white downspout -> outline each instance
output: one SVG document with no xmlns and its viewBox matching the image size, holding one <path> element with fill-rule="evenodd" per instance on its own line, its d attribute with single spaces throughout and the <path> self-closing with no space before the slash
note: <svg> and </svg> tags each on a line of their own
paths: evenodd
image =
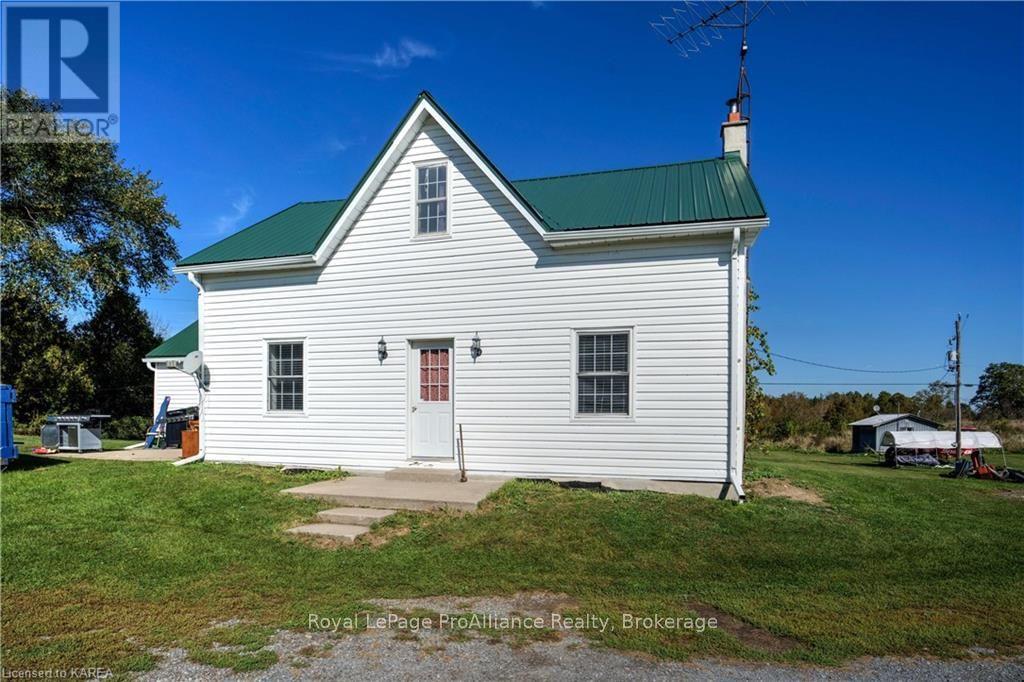
<svg viewBox="0 0 1024 682">
<path fill-rule="evenodd" d="M 738 227 L 733 227 L 730 266 L 730 342 L 729 433 L 728 443 L 729 453 L 727 471 L 728 480 L 732 484 L 741 503 L 745 502 L 745 492 L 742 485 L 744 444 L 746 349 L 746 288 L 744 266 L 742 258 L 742 230 Z"/>
<path fill-rule="evenodd" d="M 198 454 L 188 458 L 175 461 L 173 466 L 180 466 L 204 460 L 206 452 L 205 400 L 203 400 L 202 389 L 198 389 L 201 393 L 198 407 L 200 431 L 200 446 Z M 197 288 L 198 294 L 197 316 L 198 320 L 198 349 L 201 350 L 203 345 L 203 297 L 205 289 L 199 276 L 190 271 L 186 273 L 188 280 Z"/>
</svg>

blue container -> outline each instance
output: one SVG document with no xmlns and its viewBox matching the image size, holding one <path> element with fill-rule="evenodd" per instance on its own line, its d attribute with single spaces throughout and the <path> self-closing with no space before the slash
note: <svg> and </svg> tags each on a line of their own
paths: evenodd
<svg viewBox="0 0 1024 682">
<path fill-rule="evenodd" d="M 16 392 L 11 385 L 0 385 L 0 459 L 5 463 L 19 455 L 14 440 L 13 405 L 16 401 Z"/>
</svg>

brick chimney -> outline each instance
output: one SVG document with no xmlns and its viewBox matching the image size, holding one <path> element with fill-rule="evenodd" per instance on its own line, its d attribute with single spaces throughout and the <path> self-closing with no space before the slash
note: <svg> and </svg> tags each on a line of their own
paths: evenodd
<svg viewBox="0 0 1024 682">
<path fill-rule="evenodd" d="M 738 103 L 736 99 L 730 99 L 727 103 L 729 110 L 727 120 L 721 124 L 721 136 L 723 143 L 723 156 L 733 152 L 739 154 L 743 163 L 749 167 L 748 155 L 749 151 L 749 144 L 748 133 L 749 119 L 743 117 L 740 112 Z"/>
</svg>

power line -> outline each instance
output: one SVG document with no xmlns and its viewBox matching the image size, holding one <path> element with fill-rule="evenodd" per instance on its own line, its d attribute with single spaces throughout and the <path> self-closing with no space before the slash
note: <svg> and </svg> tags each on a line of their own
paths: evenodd
<svg viewBox="0 0 1024 682">
<path fill-rule="evenodd" d="M 875 370 L 869 369 L 853 368 L 838 366 L 801 359 L 774 352 L 768 352 L 771 357 L 777 357 L 796 362 L 813 366 L 843 371 L 866 373 L 885 374 L 912 373 L 937 370 L 946 368 L 945 364 L 936 366 L 912 369 L 886 370 Z"/>
<path fill-rule="evenodd" d="M 933 382 L 922 382 L 918 383 L 902 382 L 825 382 L 778 382 L 772 381 L 770 382 L 761 382 L 762 385 L 806 386 L 928 386 Z"/>
</svg>

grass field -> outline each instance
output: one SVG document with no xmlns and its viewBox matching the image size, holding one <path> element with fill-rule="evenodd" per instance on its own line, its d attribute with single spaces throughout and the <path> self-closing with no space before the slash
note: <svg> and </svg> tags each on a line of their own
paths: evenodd
<svg viewBox="0 0 1024 682">
<path fill-rule="evenodd" d="M 620 618 L 621 613 L 684 615 L 709 609 L 740 626 L 696 633 L 676 630 L 619 630 L 593 635 L 597 644 L 677 659 L 713 657 L 834 664 L 866 654 L 962 656 L 971 645 L 1018 653 L 1024 639 L 1019 596 L 1024 588 L 1024 502 L 1009 485 L 942 478 L 936 470 L 885 470 L 864 457 L 778 452 L 749 457 L 747 479 L 783 478 L 822 495 L 825 506 L 756 496 L 743 506 L 690 496 L 567 490 L 548 483 L 507 483 L 475 514 L 403 514 L 383 525 L 396 536 L 387 544 L 323 550 L 281 532 L 329 505 L 278 495 L 278 491 L 328 474 L 285 475 L 265 468 L 203 464 L 175 468 L 165 463 L 71 461 L 24 457 L 0 478 L 3 611 L 0 622 L 5 669 L 107 666 L 119 671 L 142 670 L 154 665 L 153 647 L 184 646 L 194 659 L 241 670 L 265 667 L 274 655 L 259 649 L 277 627 L 304 629 L 309 612 L 335 617 L 353 614 L 370 598 L 436 595 L 490 595 L 539 590 L 566 593 L 576 600 L 575 612 Z M 210 631 L 211 622 L 242 620 L 241 624 Z M 1011 467 L 1024 465 L 1024 457 L 1012 456 Z M 237 644 L 227 652 L 215 642 Z"/>
</svg>

